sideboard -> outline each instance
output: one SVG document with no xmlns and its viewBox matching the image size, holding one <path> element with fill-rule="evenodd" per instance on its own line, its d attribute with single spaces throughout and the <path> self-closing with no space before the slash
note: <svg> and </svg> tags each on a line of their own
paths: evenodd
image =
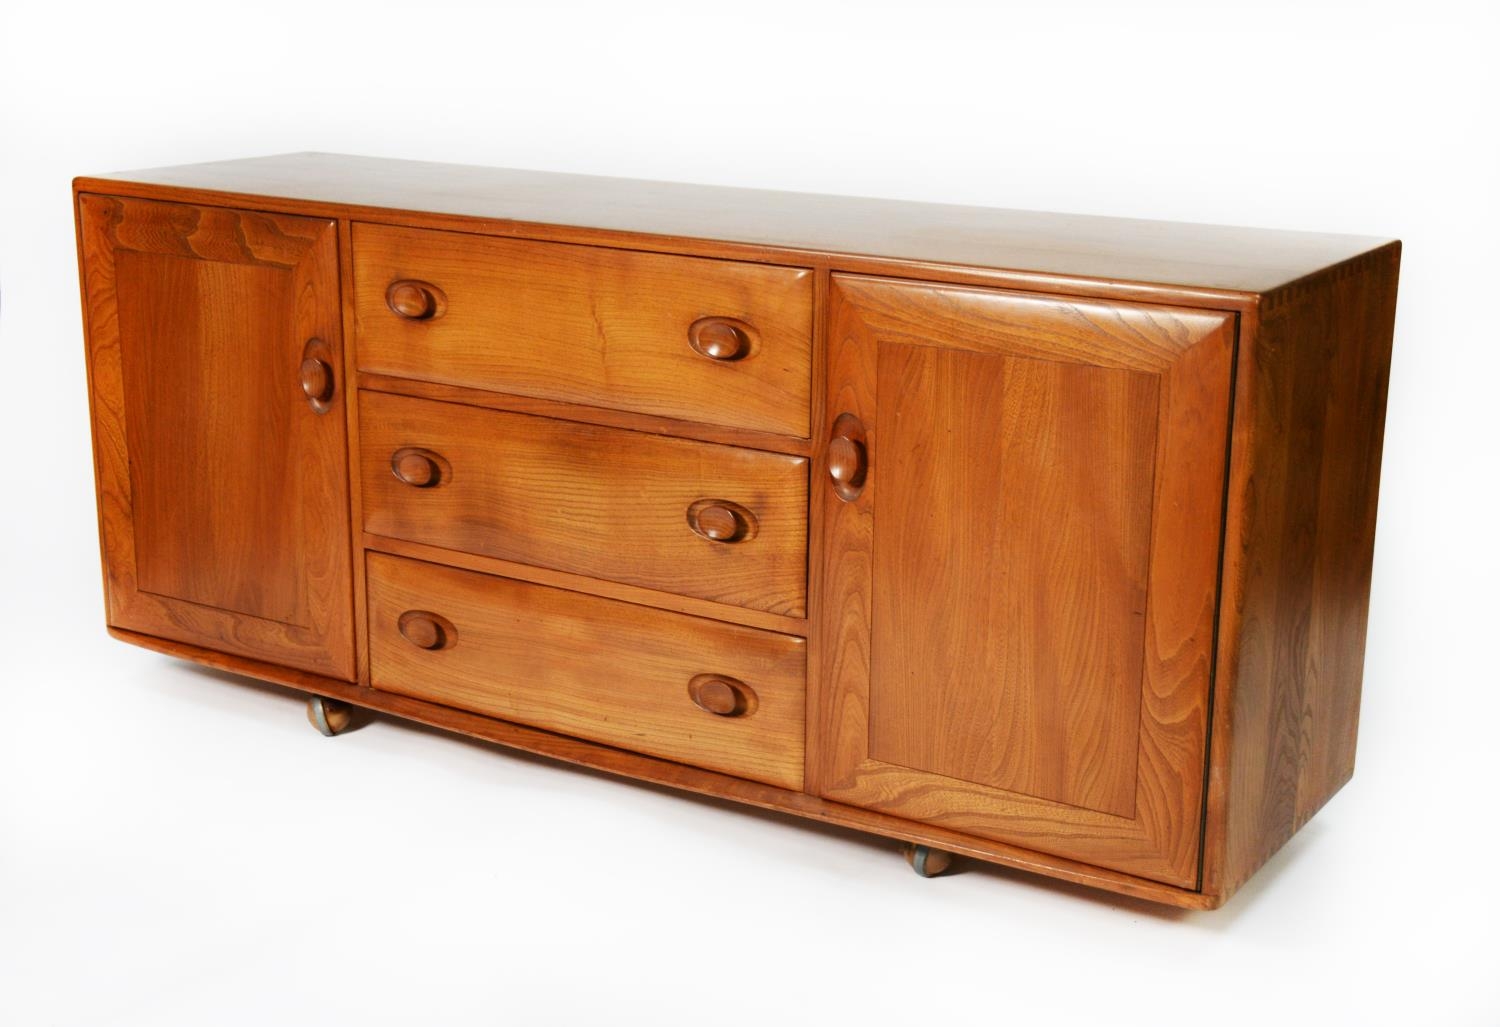
<svg viewBox="0 0 1500 1027">
<path fill-rule="evenodd" d="M 958 854 L 1186 908 L 1217 908 L 1353 774 L 1400 243 L 1387 240 L 745 190 L 315 154 L 295 154 L 76 179 L 74 183 L 108 630 L 121 640 L 307 692 L 313 724 L 334 735 L 363 707 L 613 773 L 866 831 L 904 843 L 915 870 L 930 877 Z"/>
</svg>

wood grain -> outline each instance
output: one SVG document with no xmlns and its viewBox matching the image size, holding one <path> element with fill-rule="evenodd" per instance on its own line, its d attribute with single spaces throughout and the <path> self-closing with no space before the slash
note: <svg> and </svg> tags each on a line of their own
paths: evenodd
<svg viewBox="0 0 1500 1027">
<path fill-rule="evenodd" d="M 991 291 L 835 275 L 825 432 L 846 412 L 866 426 L 869 475 L 856 500 L 827 503 L 820 626 L 825 646 L 819 729 L 825 748 L 821 793 L 827 797 L 1033 847 L 1182 886 L 1196 885 L 1210 664 L 1234 322 L 1220 313 L 1101 304 Z M 1136 505 L 1149 487 L 1149 517 Z"/>
<path fill-rule="evenodd" d="M 416 397 L 610 427 L 801 456 L 810 456 L 816 449 L 811 440 L 673 419 L 596 407 L 483 391 L 477 389 L 360 372 L 356 381 L 361 390 Z"/>
<path fill-rule="evenodd" d="M 369 652 L 366 609 L 365 562 L 363 556 L 362 534 L 363 512 L 357 464 L 359 449 L 358 403 L 353 400 L 358 378 L 355 346 L 341 346 L 345 389 L 351 400 L 340 404 L 344 412 L 347 430 L 346 465 L 345 475 L 349 482 L 350 518 L 351 529 L 348 541 L 352 562 L 354 597 L 354 629 L 356 674 L 359 684 L 369 685 Z M 348 220 L 338 222 L 339 280 L 342 332 L 342 339 L 354 339 L 353 276 L 349 255 L 352 251 L 352 230 Z"/>
<path fill-rule="evenodd" d="M 354 676 L 349 504 L 342 388 L 335 386 L 324 405 L 329 417 L 310 408 L 300 384 L 302 360 L 314 350 L 334 368 L 342 360 L 335 232 L 329 222 L 88 195 L 79 202 L 101 532 L 105 557 L 109 620 L 116 625 L 349 678 Z"/>
<path fill-rule="evenodd" d="M 793 616 L 805 614 L 807 463 L 804 459 L 375 393 L 361 393 L 362 484 L 367 532 L 522 562 Z M 750 512 L 757 526 L 754 536 L 728 544 L 695 533 L 687 517 L 694 504 L 704 499 L 728 501 Z M 431 488 L 412 488 L 391 473 L 391 455 L 409 447 L 434 451 L 453 467 L 451 479 Z"/>
<path fill-rule="evenodd" d="M 773 614 L 746 608 L 553 569 L 360 532 L 359 539 L 364 549 L 412 558 L 619 600 L 787 634 L 807 636 L 809 623 L 805 618 Z"/>
<path fill-rule="evenodd" d="M 1269 291 L 1385 242 L 1365 237 L 1191 224 L 720 187 L 316 153 L 301 153 L 131 172 L 78 180 L 79 187 L 113 191 L 132 183 L 217 194 L 225 201 L 261 196 L 281 208 L 343 214 L 369 210 L 389 220 L 404 211 L 421 212 L 422 221 L 486 226 L 487 230 L 600 241 L 662 237 L 667 248 L 684 250 L 684 241 L 746 244 L 746 253 L 759 249 L 863 256 L 910 264 L 1022 270 L 1043 278 L 1071 277 L 1258 293 Z"/>
<path fill-rule="evenodd" d="M 341 700 L 407 720 L 622 777 L 917 844 L 1072 883 L 1185 909 L 1214 909 L 1221 899 L 1092 865 L 824 799 L 799 791 L 786 789 L 456 709 L 452 707 L 356 685 L 283 666 L 111 627 L 108 633 L 121 641 L 214 668 Z"/>
<path fill-rule="evenodd" d="M 364 371 L 803 437 L 809 433 L 812 282 L 807 270 L 596 248 L 537 243 L 359 224 L 353 230 L 360 365 Z M 394 313 L 386 294 L 392 282 L 413 278 L 433 283 L 447 299 L 442 316 L 414 320 Z M 732 359 L 718 359 L 694 347 L 693 329 L 709 318 L 732 321 L 743 333 L 742 350 Z"/>
<path fill-rule="evenodd" d="M 301 490 L 296 464 L 266 452 L 266 445 L 288 441 L 301 414 L 292 403 L 266 403 L 289 378 L 286 355 L 259 341 L 286 335 L 281 323 L 293 304 L 293 283 L 285 268 L 186 258 L 179 255 L 122 250 L 115 253 L 115 283 L 131 469 L 137 587 L 146 592 L 300 627 L 308 626 L 299 530 Z"/>
<path fill-rule="evenodd" d="M 831 489 L 822 486 L 828 475 L 826 439 L 815 438 L 810 462 L 808 564 L 808 598 L 807 641 L 808 655 L 805 788 L 810 795 L 821 795 L 824 771 L 828 763 L 825 753 L 825 730 L 822 722 L 824 669 L 829 637 L 823 629 L 823 614 L 826 592 L 824 568 L 824 527 L 829 505 L 836 502 Z M 832 276 L 825 266 L 818 270 L 814 280 L 815 300 L 813 424 L 819 426 L 827 422 L 829 345 Z"/>
<path fill-rule="evenodd" d="M 877 354 L 877 387 L 890 398 L 878 404 L 876 436 L 882 443 L 872 590 L 874 603 L 869 758 L 1128 818 L 1135 813 L 1137 749 L 1159 379 L 1151 373 L 925 347 L 881 345 Z M 920 630 L 911 631 L 913 585 L 940 599 L 921 613 Z"/>
<path fill-rule="evenodd" d="M 1334 268 L 1265 298 L 1248 326 L 1240 358 L 1227 527 L 1203 890 L 1224 901 L 1352 777 L 1362 680 L 1385 415 L 1400 257 L 1399 243 L 1371 255 Z"/>
<path fill-rule="evenodd" d="M 368 568 L 373 687 L 795 789 L 802 788 L 805 652 L 801 639 L 373 553 Z M 697 706 L 691 687 L 694 679 L 709 673 L 748 685 L 755 703 L 740 716 L 719 716 Z M 412 643 L 400 630 L 397 622 L 411 610 L 431 610 L 451 624 L 451 642 L 430 648 Z"/>
</svg>

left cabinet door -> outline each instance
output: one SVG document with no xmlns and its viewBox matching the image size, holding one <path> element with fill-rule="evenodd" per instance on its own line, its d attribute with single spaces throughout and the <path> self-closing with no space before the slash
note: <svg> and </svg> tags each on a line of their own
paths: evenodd
<svg viewBox="0 0 1500 1027">
<path fill-rule="evenodd" d="M 336 225 L 326 220 L 86 194 L 77 198 L 96 469 L 108 621 L 117 627 L 350 680 L 354 677 L 350 518 Z"/>
</svg>

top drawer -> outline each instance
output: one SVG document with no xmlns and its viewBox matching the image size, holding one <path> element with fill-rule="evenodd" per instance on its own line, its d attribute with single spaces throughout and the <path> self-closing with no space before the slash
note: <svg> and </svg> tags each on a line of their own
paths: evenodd
<svg viewBox="0 0 1500 1027">
<path fill-rule="evenodd" d="M 352 229 L 359 368 L 364 371 L 805 438 L 809 436 L 813 275 L 804 269 L 356 223 Z"/>
</svg>

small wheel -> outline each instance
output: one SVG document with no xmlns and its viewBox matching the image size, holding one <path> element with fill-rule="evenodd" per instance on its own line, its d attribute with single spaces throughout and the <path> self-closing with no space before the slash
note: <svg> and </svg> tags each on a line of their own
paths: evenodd
<svg viewBox="0 0 1500 1027">
<path fill-rule="evenodd" d="M 920 845 L 908 844 L 905 849 L 905 856 L 907 861 L 918 875 L 925 878 L 939 876 L 951 866 L 952 857 L 950 853 Z"/>
<path fill-rule="evenodd" d="M 346 703 L 317 696 L 310 696 L 307 703 L 307 716 L 310 723 L 322 734 L 329 737 L 336 735 L 348 727 L 352 718 L 352 708 Z"/>
</svg>

